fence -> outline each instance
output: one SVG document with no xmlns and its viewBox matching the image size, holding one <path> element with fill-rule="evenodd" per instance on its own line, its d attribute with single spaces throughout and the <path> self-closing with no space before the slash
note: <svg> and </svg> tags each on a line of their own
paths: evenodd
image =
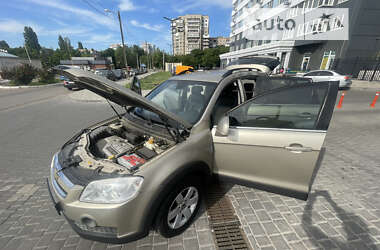
<svg viewBox="0 0 380 250">
<path fill-rule="evenodd" d="M 359 80 L 376 81 L 380 81 L 380 59 L 368 58 L 363 58 L 357 57 L 355 58 L 347 58 L 339 59 L 335 60 L 334 65 L 333 63 L 332 69 L 340 72 L 344 74 L 349 74 L 353 76 L 353 78 L 357 78 Z"/>
</svg>

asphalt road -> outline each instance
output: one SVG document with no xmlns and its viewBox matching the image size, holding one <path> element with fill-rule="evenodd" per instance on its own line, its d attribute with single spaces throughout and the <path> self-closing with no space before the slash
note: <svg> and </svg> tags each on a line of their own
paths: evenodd
<svg viewBox="0 0 380 250">
<path fill-rule="evenodd" d="M 80 129 L 114 115 L 107 103 L 90 103 L 73 101 L 69 96 L 70 91 L 59 86 L 35 89 L 0 90 L 0 249 L 29 249 L 33 248 L 44 249 L 87 249 L 91 246 L 104 249 L 111 246 L 94 243 L 78 238 L 61 217 L 57 216 L 51 205 L 45 186 L 44 180 L 48 175 L 51 158 L 61 145 Z M 316 187 L 329 190 L 336 203 L 343 207 L 335 213 L 340 215 L 347 209 L 345 201 L 352 197 L 357 198 L 359 205 L 348 208 L 352 218 L 352 213 L 364 214 L 358 222 L 354 221 L 353 230 L 359 231 L 352 243 L 339 231 L 343 218 L 334 219 L 336 224 L 333 231 L 339 233 L 339 241 L 327 237 L 331 245 L 340 247 L 339 242 L 343 242 L 341 246 L 347 247 L 352 244 L 372 246 L 378 245 L 380 241 L 380 186 L 377 181 L 380 176 L 379 138 L 380 134 L 380 103 L 373 109 L 368 107 L 375 95 L 375 90 L 365 90 L 353 89 L 346 92 L 342 109 L 336 109 L 326 141 L 328 156 L 325 160 L 322 172 L 318 177 Z M 297 203 L 292 199 L 282 200 L 278 196 L 256 191 L 254 200 L 249 200 L 247 193 L 252 193 L 252 189 L 242 188 L 235 186 L 229 194 L 251 244 L 254 248 L 269 247 L 280 249 L 295 249 L 296 244 L 300 244 L 307 248 L 323 247 L 327 240 L 318 238 L 322 234 L 313 227 L 302 227 L 294 218 L 285 216 L 292 212 L 293 217 L 301 216 L 306 203 Z M 195 249 L 200 248 L 214 249 L 206 218 L 201 218 L 194 226 L 177 241 L 168 240 L 152 235 L 127 248 L 132 249 L 142 246 L 165 249 L 176 243 L 173 248 Z M 305 224 L 328 224 L 323 216 L 318 219 L 315 214 L 328 206 L 316 205 L 313 212 L 313 221 Z M 281 231 L 271 234 L 267 220 L 273 213 L 285 217 L 277 222 L 274 217 L 270 222 Z M 283 219 L 289 226 L 290 232 L 296 236 L 288 239 L 280 227 Z M 270 202 L 275 211 L 271 214 L 270 207 L 265 206 Z M 363 228 L 368 227 L 367 231 L 362 232 L 358 228 Z M 256 204 L 262 204 L 266 207 L 260 207 Z M 257 221 L 252 222 L 253 215 Z M 299 227 L 305 231 L 298 232 Z M 263 226 L 262 232 L 258 229 Z"/>
</svg>

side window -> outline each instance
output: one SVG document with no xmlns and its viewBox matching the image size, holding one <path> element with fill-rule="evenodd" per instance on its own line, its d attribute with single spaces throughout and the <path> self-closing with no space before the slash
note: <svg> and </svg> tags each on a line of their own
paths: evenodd
<svg viewBox="0 0 380 250">
<path fill-rule="evenodd" d="M 306 76 L 319 76 L 319 71 L 317 72 L 313 72 L 303 75 Z"/>
<path fill-rule="evenodd" d="M 321 71 L 319 74 L 319 76 L 333 76 L 333 73 L 332 73 L 328 71 Z"/>
<path fill-rule="evenodd" d="M 299 129 L 314 129 L 322 106 L 324 102 L 327 93 L 328 87 L 327 85 L 310 85 L 308 86 L 304 86 L 280 89 L 275 92 L 270 93 L 259 96 L 246 103 L 229 113 L 230 119 L 230 126 L 253 127 L 276 128 Z"/>
<path fill-rule="evenodd" d="M 246 100 L 250 100 L 254 96 L 254 92 L 255 82 L 254 80 L 242 80 L 242 86 L 243 86 L 246 97 Z"/>
<path fill-rule="evenodd" d="M 238 83 L 234 82 L 225 87 L 219 96 L 216 102 L 211 115 L 211 119 L 213 123 L 213 125 L 217 124 L 218 122 L 225 113 L 230 110 L 239 105 L 239 97 L 240 99 Z"/>
</svg>

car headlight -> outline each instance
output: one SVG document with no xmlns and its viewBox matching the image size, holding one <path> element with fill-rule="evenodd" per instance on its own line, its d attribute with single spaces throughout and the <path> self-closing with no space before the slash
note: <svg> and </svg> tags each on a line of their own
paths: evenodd
<svg viewBox="0 0 380 250">
<path fill-rule="evenodd" d="M 143 177 L 138 177 L 132 176 L 130 177 L 126 177 L 106 179 L 102 180 L 94 181 L 88 184 L 83 192 L 80 197 L 81 202 L 97 203 L 106 204 L 113 204 L 122 203 L 130 200 L 134 198 L 137 194 L 143 182 Z"/>
</svg>

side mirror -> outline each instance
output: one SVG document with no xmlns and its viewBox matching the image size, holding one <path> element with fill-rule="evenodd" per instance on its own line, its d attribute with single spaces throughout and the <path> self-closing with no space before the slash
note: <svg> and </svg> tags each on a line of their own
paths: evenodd
<svg viewBox="0 0 380 250">
<path fill-rule="evenodd" d="M 215 136 L 225 137 L 228 136 L 229 128 L 229 116 L 223 116 L 219 121 L 217 125 L 216 130 Z"/>
<path fill-rule="evenodd" d="M 141 86 L 141 84 L 139 80 L 136 76 L 134 76 L 132 81 L 131 84 L 130 89 L 140 95 L 142 95 Z"/>
</svg>

